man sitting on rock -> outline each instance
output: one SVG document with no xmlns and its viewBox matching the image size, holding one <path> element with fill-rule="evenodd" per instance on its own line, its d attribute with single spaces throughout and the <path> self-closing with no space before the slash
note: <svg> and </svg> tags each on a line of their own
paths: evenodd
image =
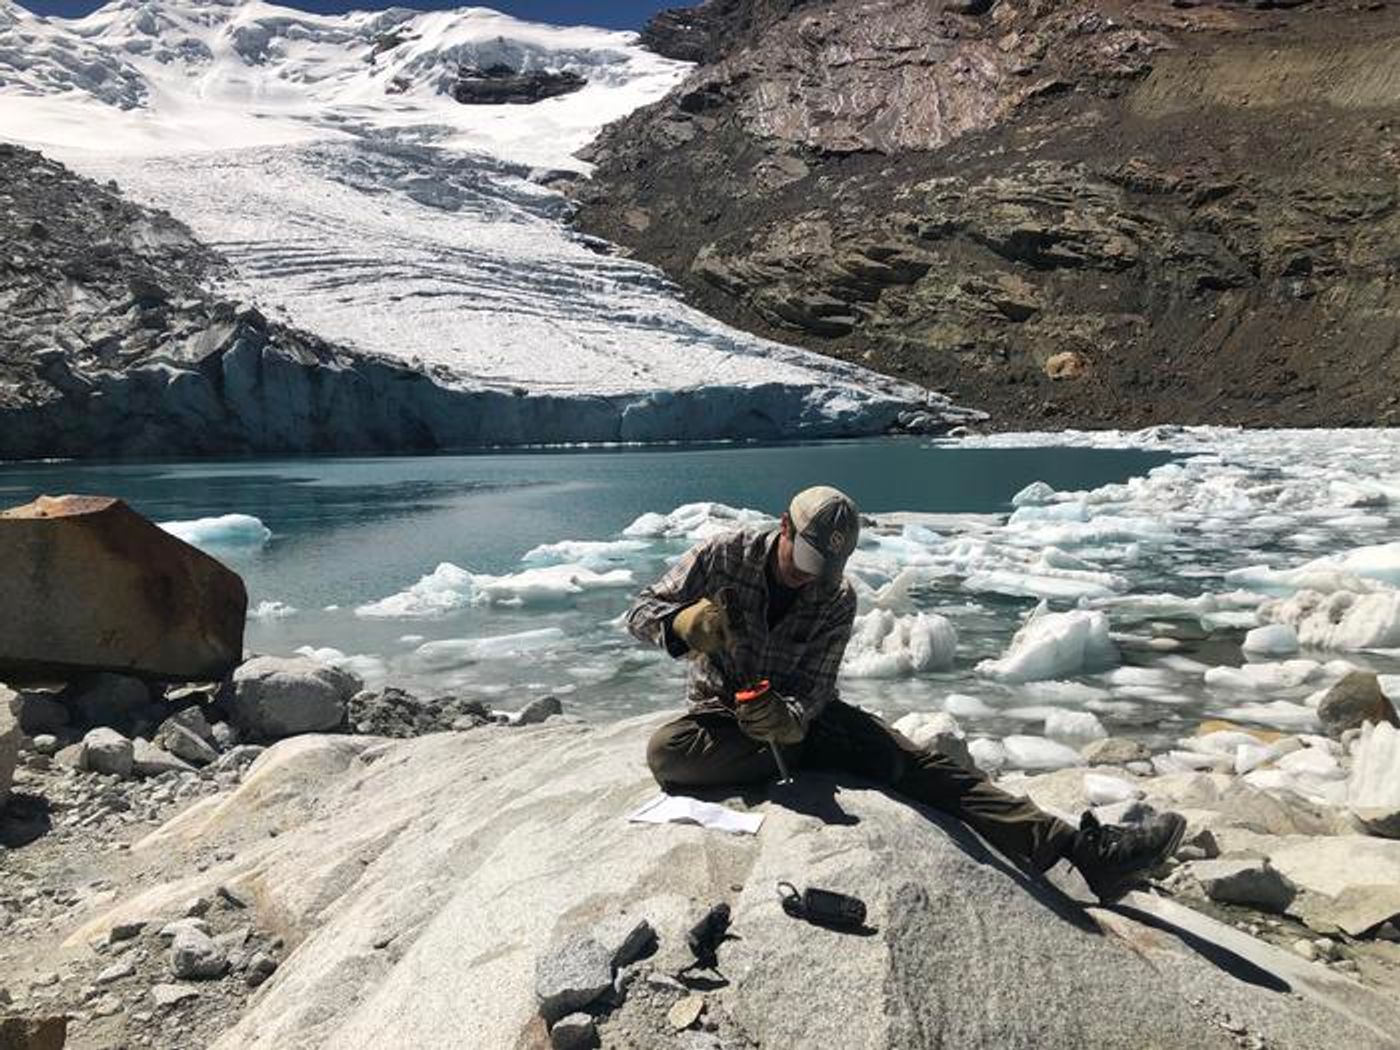
<svg viewBox="0 0 1400 1050">
<path fill-rule="evenodd" d="M 872 714 L 838 700 L 836 680 L 858 607 L 854 591 L 841 573 L 857 542 L 861 519 L 851 498 L 833 488 L 819 485 L 796 494 L 777 529 L 723 534 L 695 546 L 658 581 L 640 592 L 626 616 L 630 631 L 641 640 L 665 649 L 673 657 L 690 656 L 689 713 L 659 728 L 648 743 L 648 763 L 665 790 L 705 789 L 765 781 L 777 773 L 773 746 L 781 749 L 787 766 L 852 773 L 958 818 L 1008 857 L 1044 872 L 1064 857 L 1072 861 L 1101 900 L 1115 900 L 1176 850 L 1186 821 L 1177 814 L 1157 815 L 1141 825 L 1103 826 L 1088 812 L 1077 830 L 936 751 L 919 747 Z M 764 679 L 769 687 L 755 699 L 736 704 L 736 697 Z"/>
</svg>

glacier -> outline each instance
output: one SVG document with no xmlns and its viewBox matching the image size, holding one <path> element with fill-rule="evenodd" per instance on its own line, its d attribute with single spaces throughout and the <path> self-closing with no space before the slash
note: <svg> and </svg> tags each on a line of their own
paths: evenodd
<svg viewBox="0 0 1400 1050">
<path fill-rule="evenodd" d="M 730 329 L 689 306 L 660 272 L 568 227 L 571 204 L 560 188 L 587 176 L 588 164 L 574 156 L 605 124 L 665 95 L 690 68 L 640 49 L 634 33 L 530 24 L 479 7 L 421 13 L 405 9 L 320 16 L 250 0 L 116 0 L 81 20 L 43 19 L 0 0 L 0 139 L 38 149 L 91 179 L 114 180 L 128 199 L 170 212 L 233 266 L 221 293 L 344 351 L 315 363 L 269 349 L 225 362 L 222 381 L 203 384 L 192 361 L 168 360 L 92 381 L 111 405 L 135 401 L 128 418 L 162 409 L 198 419 L 212 396 L 243 418 L 250 450 L 276 450 L 855 436 L 898 428 L 938 430 L 982 417 L 944 397 L 858 367 Z M 493 66 L 573 74 L 587 81 L 580 91 L 527 105 L 465 105 L 451 96 L 460 69 Z"/>
</svg>

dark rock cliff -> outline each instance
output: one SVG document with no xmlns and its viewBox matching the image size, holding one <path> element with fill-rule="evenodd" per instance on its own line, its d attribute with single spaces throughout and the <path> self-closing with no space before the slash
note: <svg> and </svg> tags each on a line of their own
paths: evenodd
<svg viewBox="0 0 1400 1050">
<path fill-rule="evenodd" d="M 1400 420 L 1400 7 L 1372 2 L 1194 3 L 1189 0 L 718 0 L 658 17 L 643 36 L 658 51 L 703 62 L 668 98 L 609 127 L 589 151 L 597 176 L 580 189 L 580 226 L 664 267 L 699 306 L 733 324 L 953 392 L 1006 426 L 1135 425 L 1164 422 L 1363 426 Z"/>
</svg>

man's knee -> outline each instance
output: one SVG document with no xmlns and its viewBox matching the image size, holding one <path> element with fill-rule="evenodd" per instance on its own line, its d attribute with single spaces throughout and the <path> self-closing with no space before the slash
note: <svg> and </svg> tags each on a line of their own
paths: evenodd
<svg viewBox="0 0 1400 1050">
<path fill-rule="evenodd" d="M 688 765 L 687 757 L 698 728 L 687 719 L 683 718 L 665 724 L 652 733 L 647 745 L 647 764 L 657 782 L 664 787 L 682 782 Z"/>
</svg>

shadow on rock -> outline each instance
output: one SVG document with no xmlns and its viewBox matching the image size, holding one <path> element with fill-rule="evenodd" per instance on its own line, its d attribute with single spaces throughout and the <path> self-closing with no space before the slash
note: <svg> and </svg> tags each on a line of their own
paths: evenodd
<svg viewBox="0 0 1400 1050">
<path fill-rule="evenodd" d="M 1119 903 L 1108 909 L 1117 914 L 1148 927 L 1171 935 L 1204 959 L 1239 980 L 1277 993 L 1288 993 L 1293 991 L 1292 985 L 1277 974 L 1264 968 L 1226 947 L 1180 926 L 1162 917 L 1124 903 Z"/>
<path fill-rule="evenodd" d="M 0 817 L 0 846 L 11 849 L 17 849 L 31 844 L 52 830 L 51 808 L 47 800 L 42 797 L 15 792 L 10 797 Z"/>
</svg>

